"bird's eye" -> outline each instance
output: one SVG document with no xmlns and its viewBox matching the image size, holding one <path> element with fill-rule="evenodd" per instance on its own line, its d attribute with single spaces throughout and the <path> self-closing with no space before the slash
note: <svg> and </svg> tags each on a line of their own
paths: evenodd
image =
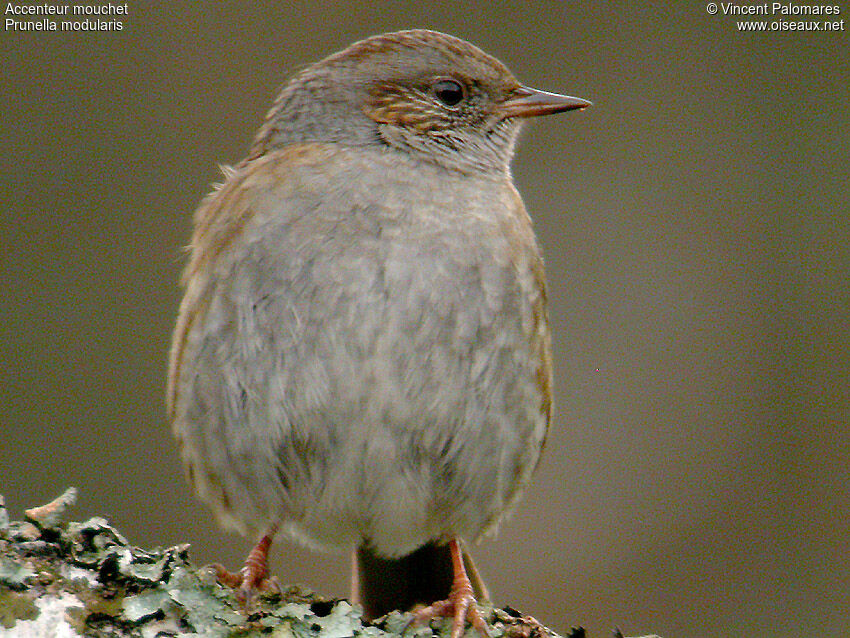
<svg viewBox="0 0 850 638">
<path fill-rule="evenodd" d="M 448 106 L 455 106 L 463 100 L 465 95 L 464 88 L 459 82 L 453 79 L 439 79 L 433 85 L 433 93 L 442 103 Z"/>
</svg>

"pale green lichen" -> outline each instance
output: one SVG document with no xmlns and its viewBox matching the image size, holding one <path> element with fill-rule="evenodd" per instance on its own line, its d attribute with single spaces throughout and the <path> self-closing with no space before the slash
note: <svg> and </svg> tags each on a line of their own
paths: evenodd
<svg viewBox="0 0 850 638">
<path fill-rule="evenodd" d="M 69 487 L 64 493 L 49 503 L 38 507 L 28 509 L 24 511 L 25 518 L 39 527 L 43 529 L 56 528 L 63 518 L 66 510 L 76 502 L 77 490 L 73 487 Z"/>
<path fill-rule="evenodd" d="M 26 566 L 4 556 L 0 556 L 0 584 L 15 590 L 21 590 L 25 588 L 27 580 L 31 579 L 36 575 L 34 571 Z"/>
<path fill-rule="evenodd" d="M 3 495 L 0 495 L 0 538 L 5 537 L 8 531 L 10 521 L 9 520 L 8 512 L 5 507 L 5 501 Z"/>
<path fill-rule="evenodd" d="M 123 614 L 126 619 L 134 623 L 148 620 L 162 613 L 172 606 L 172 600 L 167 591 L 160 588 L 146 590 L 139 594 L 125 597 L 122 603 Z"/>
</svg>

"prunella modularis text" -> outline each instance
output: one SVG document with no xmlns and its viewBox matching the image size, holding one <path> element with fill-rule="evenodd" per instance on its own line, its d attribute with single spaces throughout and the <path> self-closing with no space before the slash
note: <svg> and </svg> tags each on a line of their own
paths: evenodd
<svg viewBox="0 0 850 638">
<path fill-rule="evenodd" d="M 460 539 L 477 540 L 510 510 L 537 463 L 551 415 L 551 359 L 544 270 L 529 218 L 512 181 L 509 165 L 523 119 L 581 108 L 589 101 L 525 88 L 502 63 L 466 42 L 437 32 L 413 30 L 370 37 L 301 71 L 281 92 L 245 159 L 225 173 L 225 180 L 198 208 L 171 357 L 168 396 L 169 413 L 190 481 L 223 525 L 259 540 L 239 574 L 219 573 L 246 598 L 269 582 L 266 558 L 271 539 L 279 532 L 315 548 L 355 548 L 354 596 L 369 617 L 421 604 L 418 618 L 452 615 L 457 638 L 468 619 L 486 637 L 486 625 L 474 601 L 486 595 Z"/>
</svg>

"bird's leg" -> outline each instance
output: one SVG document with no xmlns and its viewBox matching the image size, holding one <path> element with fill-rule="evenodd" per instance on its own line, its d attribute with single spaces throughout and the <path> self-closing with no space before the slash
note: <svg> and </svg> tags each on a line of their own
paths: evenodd
<svg viewBox="0 0 850 638">
<path fill-rule="evenodd" d="M 448 599 L 436 602 L 429 606 L 420 610 L 415 613 L 417 622 L 426 622 L 437 616 L 453 618 L 451 638 L 459 638 L 463 633 L 467 618 L 483 638 L 490 638 L 486 623 L 477 607 L 472 585 L 464 567 L 463 551 L 459 539 L 453 539 L 449 544 L 451 554 L 453 571 L 453 581 Z"/>
<path fill-rule="evenodd" d="M 229 571 L 220 564 L 209 565 L 215 570 L 217 578 L 222 584 L 236 590 L 237 597 L 243 605 L 248 606 L 256 592 L 261 591 L 279 592 L 280 588 L 277 579 L 269 576 L 267 561 L 269 548 L 278 526 L 273 525 L 266 534 L 262 536 L 256 545 L 249 553 L 242 569 L 235 573 Z"/>
</svg>

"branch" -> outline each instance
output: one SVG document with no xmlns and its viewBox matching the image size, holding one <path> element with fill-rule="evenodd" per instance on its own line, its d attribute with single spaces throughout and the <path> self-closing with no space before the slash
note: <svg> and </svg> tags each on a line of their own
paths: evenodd
<svg viewBox="0 0 850 638">
<path fill-rule="evenodd" d="M 11 521 L 0 495 L 0 625 L 17 638 L 41 638 L 47 636 L 129 637 L 142 638 L 201 636 L 211 638 L 269 636 L 280 638 L 342 638 L 358 636 L 373 638 L 430 638 L 450 632 L 450 622 L 434 621 L 433 628 L 411 625 L 412 614 L 393 612 L 373 622 L 363 621 L 360 609 L 344 600 L 328 600 L 294 586 L 278 594 L 260 596 L 248 614 L 241 608 L 232 591 L 218 584 L 211 570 L 194 567 L 188 560 L 188 545 L 146 550 L 131 546 L 124 537 L 103 518 L 95 517 L 83 522 L 62 522 L 66 510 L 75 500 L 76 490 L 72 488 L 46 506 L 25 510 L 25 521 Z M 560 638 L 534 619 L 508 608 L 491 610 L 491 634 L 496 638 Z M 585 631 L 575 628 L 569 638 L 582 638 Z"/>
</svg>

